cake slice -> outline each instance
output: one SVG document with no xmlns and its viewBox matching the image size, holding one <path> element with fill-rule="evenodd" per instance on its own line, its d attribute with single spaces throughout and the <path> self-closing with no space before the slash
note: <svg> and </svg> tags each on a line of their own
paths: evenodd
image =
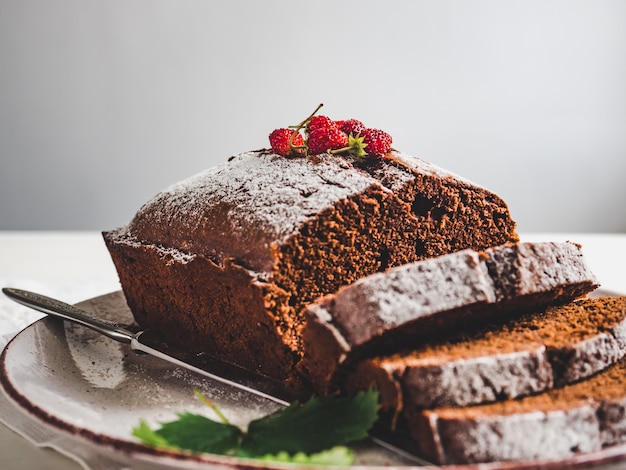
<svg viewBox="0 0 626 470">
<path fill-rule="evenodd" d="M 626 442 L 626 359 L 622 359 L 613 366 L 585 380 L 536 395 L 514 400 L 507 400 L 479 406 L 455 408 L 450 407 L 427 410 L 421 410 L 413 407 L 404 409 L 405 420 L 410 433 L 424 457 L 438 464 L 456 464 L 516 460 L 561 459 L 583 452 L 597 451 L 605 447 Z M 616 305 L 614 300 L 600 299 L 593 301 L 598 309 L 612 310 Z M 624 298 L 617 302 L 623 308 Z"/>
<path fill-rule="evenodd" d="M 362 358 L 381 355 L 385 351 L 395 352 L 404 347 L 418 348 L 430 334 L 442 338 L 461 328 L 471 328 L 498 314 L 504 317 L 557 303 L 564 303 L 590 292 L 597 287 L 597 282 L 584 260 L 580 246 L 572 243 L 533 243 L 506 244 L 479 252 L 469 249 L 405 265 L 366 277 L 323 298 L 308 306 L 305 313 L 307 321 L 303 330 L 303 346 L 305 354 L 300 366 L 319 393 L 328 393 L 341 379 L 342 371 Z"/>
<path fill-rule="evenodd" d="M 626 355 L 626 297 L 582 299 L 504 321 L 492 321 L 470 331 L 445 340 L 432 340 L 407 352 L 366 359 L 355 365 L 344 381 L 344 389 L 350 394 L 374 386 L 380 391 L 382 408 L 395 418 L 404 408 L 409 410 L 477 405 L 535 394 L 585 379 L 613 365 Z"/>
<path fill-rule="evenodd" d="M 277 379 L 298 384 L 300 379 L 295 367 L 304 354 L 300 334 L 303 308 L 320 296 L 328 294 L 363 277 L 396 266 L 468 248 L 479 250 L 519 239 L 505 202 L 488 190 L 422 160 L 393 151 L 383 158 L 356 159 L 328 154 L 286 158 L 263 149 L 234 156 L 229 161 L 167 188 L 145 204 L 128 225 L 103 234 L 130 308 L 138 324 L 160 332 L 168 340 L 186 348 L 207 353 Z"/>
</svg>

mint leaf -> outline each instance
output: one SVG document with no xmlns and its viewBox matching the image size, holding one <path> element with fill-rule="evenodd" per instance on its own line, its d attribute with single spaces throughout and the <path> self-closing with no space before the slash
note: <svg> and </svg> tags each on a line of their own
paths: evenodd
<svg viewBox="0 0 626 470">
<path fill-rule="evenodd" d="M 161 428 L 152 430 L 144 420 L 131 432 L 147 445 L 203 453 L 211 453 L 275 461 L 327 465 L 350 465 L 354 460 L 353 452 L 342 445 L 367 437 L 369 430 L 376 421 L 378 412 L 378 392 L 373 389 L 351 398 L 330 396 L 311 399 L 304 404 L 296 403 L 249 423 L 247 434 L 232 424 L 219 412 L 222 422 L 214 421 L 201 415 L 179 412 L 177 420 L 161 424 Z M 215 411 L 219 411 L 212 403 L 197 392 L 198 396 Z"/>
<path fill-rule="evenodd" d="M 146 421 L 142 419 L 139 425 L 132 430 L 132 435 L 140 439 L 144 443 L 156 447 L 160 447 L 169 448 L 170 445 L 166 439 L 159 435 L 153 430 L 149 426 Z"/>
<path fill-rule="evenodd" d="M 296 403 L 250 423 L 240 449 L 251 456 L 260 456 L 285 452 L 292 454 L 303 452 L 307 454 L 317 453 L 335 446 L 365 438 L 378 416 L 378 392 L 374 390 L 358 393 L 355 397 L 314 397 L 304 404 Z"/>
<path fill-rule="evenodd" d="M 148 433 L 147 425 L 143 422 L 139 427 L 134 429 L 133 434 L 148 444 L 164 447 L 174 448 L 202 453 L 232 454 L 238 447 L 243 432 L 237 427 L 229 424 L 219 423 L 200 415 L 188 413 L 179 413 L 178 420 L 162 424 L 160 429 Z M 147 437 L 152 442 L 145 441 Z"/>
</svg>

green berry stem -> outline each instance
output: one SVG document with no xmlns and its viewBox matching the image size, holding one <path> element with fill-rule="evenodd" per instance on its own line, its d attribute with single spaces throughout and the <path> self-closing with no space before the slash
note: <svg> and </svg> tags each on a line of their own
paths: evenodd
<svg viewBox="0 0 626 470">
<path fill-rule="evenodd" d="M 364 157 L 368 154 L 365 150 L 368 144 L 364 142 L 364 138 L 358 135 L 355 137 L 351 132 L 349 136 L 349 145 L 345 147 L 333 150 L 329 150 L 328 153 L 333 154 L 338 154 L 346 152 L 355 157 Z"/>
<path fill-rule="evenodd" d="M 301 149 L 305 149 L 307 148 L 306 145 L 294 145 L 293 142 L 294 138 L 299 132 L 299 130 L 294 130 L 289 139 L 289 145 L 290 149 L 294 150 Z M 291 128 L 291 126 L 288 127 Z"/>
<path fill-rule="evenodd" d="M 306 154 L 308 154 L 308 147 L 306 144 L 303 146 L 294 146 L 292 143 L 294 137 L 299 131 L 305 127 L 313 116 L 323 107 L 323 103 L 320 103 L 312 113 L 308 117 L 298 124 L 294 126 L 295 125 L 286 126 L 290 129 L 294 129 L 294 133 L 291 136 L 289 142 L 290 148 L 295 149 L 304 149 Z"/>
<path fill-rule="evenodd" d="M 320 103 L 314 111 L 303 121 L 299 124 L 298 124 L 297 128 L 298 130 L 301 129 L 306 126 L 306 125 L 315 114 L 324 106 L 323 103 Z"/>
<path fill-rule="evenodd" d="M 214 403 L 198 390 L 194 388 L 194 394 L 206 405 L 214 411 L 219 418 L 223 424 L 230 424 L 229 420 L 225 416 Z"/>
<path fill-rule="evenodd" d="M 298 124 L 294 125 L 286 126 L 291 129 L 295 129 L 297 132 L 299 131 L 306 126 L 312 117 L 323 107 L 323 103 L 320 103 L 314 111 L 308 117 Z"/>
</svg>

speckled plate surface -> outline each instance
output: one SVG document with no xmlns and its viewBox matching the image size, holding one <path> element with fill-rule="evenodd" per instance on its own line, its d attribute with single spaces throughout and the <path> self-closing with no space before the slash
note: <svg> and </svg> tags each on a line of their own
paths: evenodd
<svg viewBox="0 0 626 470">
<path fill-rule="evenodd" d="M 32 419 L 101 452 L 143 465 L 183 468 L 269 468 L 267 463 L 259 464 L 254 461 L 223 456 L 182 454 L 155 450 L 138 442 L 130 433 L 142 418 L 152 425 L 175 418 L 176 411 L 196 412 L 210 415 L 210 410 L 194 397 L 193 388 L 199 389 L 211 399 L 234 424 L 245 426 L 250 420 L 268 413 L 277 408 L 275 403 L 178 368 L 158 359 L 133 353 L 128 347 L 81 327 L 48 318 L 44 318 L 24 330 L 9 343 L 0 358 L 0 380 L 4 391 L 13 402 Z M 592 466 L 611 470 L 626 467 L 626 445 L 557 462 L 519 462 L 482 465 L 481 469 L 586 468 Z M 80 306 L 98 316 L 122 323 L 130 323 L 132 318 L 121 293 L 117 292 L 82 302 Z M 395 466 L 411 467 L 417 465 L 372 443 L 357 448 L 357 465 L 371 468 Z M 468 470 L 476 466 L 456 466 Z M 276 464 L 274 468 L 285 468 L 284 464 Z"/>
</svg>

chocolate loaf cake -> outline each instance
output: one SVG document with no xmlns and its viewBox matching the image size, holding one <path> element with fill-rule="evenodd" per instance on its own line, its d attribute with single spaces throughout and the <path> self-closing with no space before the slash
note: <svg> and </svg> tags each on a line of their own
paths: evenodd
<svg viewBox="0 0 626 470">
<path fill-rule="evenodd" d="M 503 200 L 487 190 L 424 161 L 394 151 L 381 159 L 358 159 L 327 154 L 286 158 L 264 150 L 235 155 L 229 161 L 170 187 L 145 204 L 127 226 L 103 233 L 130 308 L 140 326 L 154 328 L 176 344 L 214 355 L 279 380 L 299 382 L 295 366 L 303 355 L 300 333 L 303 322 L 302 309 L 317 298 L 365 276 L 396 266 L 468 248 L 479 250 L 518 240 L 514 223 Z"/>
<path fill-rule="evenodd" d="M 580 247 L 572 243 L 545 243 L 506 244 L 479 252 L 469 249 L 393 268 L 384 273 L 371 275 L 322 298 L 307 307 L 305 312 L 306 322 L 303 331 L 304 356 L 300 365 L 318 393 L 327 393 L 341 380 L 340 373 L 361 358 L 380 354 L 385 351 L 397 351 L 403 347 L 418 348 L 428 335 L 444 336 L 452 334 L 455 328 L 470 328 L 495 315 L 507 316 L 556 303 L 564 303 L 590 292 L 597 287 L 597 281 L 585 263 Z"/>
<path fill-rule="evenodd" d="M 613 366 L 585 380 L 536 395 L 514 400 L 507 400 L 484 405 L 455 408 L 451 407 L 423 410 L 413 407 L 404 410 L 409 431 L 425 457 L 438 464 L 457 464 L 512 460 L 561 459 L 582 452 L 598 451 L 604 447 L 626 442 L 626 359 L 622 359 Z M 612 316 L 615 309 L 624 311 L 625 299 L 603 298 L 587 301 L 587 307 Z M 626 345 L 622 343 L 622 354 Z"/>
<path fill-rule="evenodd" d="M 345 388 L 350 394 L 374 386 L 381 392 L 382 407 L 391 413 L 399 413 L 404 409 L 424 409 L 444 407 L 459 407 L 482 404 L 535 394 L 584 379 L 611 366 L 626 355 L 626 297 L 620 298 L 582 299 L 504 321 L 492 321 L 446 340 L 431 340 L 421 346 L 405 352 L 363 360 L 356 365 L 345 380 Z"/>
</svg>

